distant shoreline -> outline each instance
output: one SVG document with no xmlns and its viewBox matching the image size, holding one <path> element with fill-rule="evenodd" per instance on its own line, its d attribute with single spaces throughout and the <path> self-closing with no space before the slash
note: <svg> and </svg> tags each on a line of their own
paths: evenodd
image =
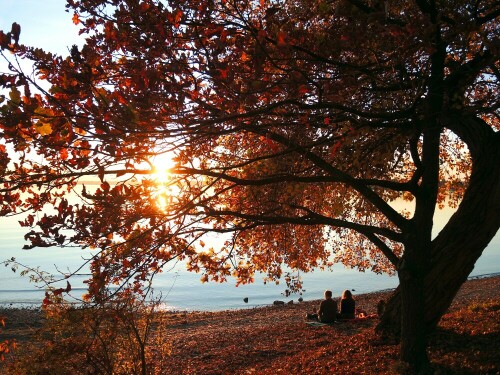
<svg viewBox="0 0 500 375">
<path fill-rule="evenodd" d="M 41 301 L 39 302 L 9 302 L 4 303 L 0 302 L 0 315 L 3 310 L 27 310 L 40 311 L 41 307 Z M 273 306 L 272 302 L 267 304 L 260 304 L 246 307 L 224 308 L 217 310 L 200 310 L 178 309 L 167 310 L 167 312 L 176 313 L 189 313 L 206 312 L 215 313 L 225 311 L 232 311 L 243 310 Z M 489 278 L 500 277 L 500 272 L 494 272 L 485 274 L 470 276 L 467 279 L 468 281 Z M 386 294 L 396 289 L 394 288 L 386 288 L 373 291 L 360 293 L 359 296 L 365 296 L 373 294 Z M 307 301 L 316 301 L 308 299 Z M 338 298 L 340 296 L 333 296 Z M 297 304 L 299 303 L 295 302 L 293 303 Z"/>
</svg>

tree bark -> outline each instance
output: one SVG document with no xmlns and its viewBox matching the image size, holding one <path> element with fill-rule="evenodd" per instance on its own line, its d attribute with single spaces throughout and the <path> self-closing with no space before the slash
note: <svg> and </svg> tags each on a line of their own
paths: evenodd
<svg viewBox="0 0 500 375">
<path fill-rule="evenodd" d="M 424 279 L 425 307 L 425 320 L 427 332 L 435 329 L 440 319 L 450 306 L 456 294 L 473 269 L 475 263 L 500 227 L 500 168 L 497 163 L 500 158 L 500 134 L 496 133 L 479 119 L 469 119 L 450 117 L 450 121 L 462 126 L 452 129 L 467 143 L 473 159 L 473 166 L 469 185 L 458 209 L 432 243 L 430 267 Z M 382 332 L 399 334 L 401 328 L 402 288 L 398 287 L 386 304 L 385 310 L 377 327 L 377 331 Z"/>
<path fill-rule="evenodd" d="M 411 274 L 405 270 L 401 270 L 399 273 L 401 296 L 401 338 L 400 357 L 402 361 L 411 365 L 411 367 L 417 374 L 426 369 L 429 363 L 426 350 L 427 344 L 425 331 L 423 302 L 424 298 L 423 279 L 422 275 L 416 274 Z"/>
</svg>

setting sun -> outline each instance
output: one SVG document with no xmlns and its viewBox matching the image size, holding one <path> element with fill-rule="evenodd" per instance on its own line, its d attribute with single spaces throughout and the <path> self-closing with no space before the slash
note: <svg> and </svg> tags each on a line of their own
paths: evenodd
<svg viewBox="0 0 500 375">
<path fill-rule="evenodd" d="M 172 179 L 172 170 L 175 165 L 172 154 L 168 153 L 156 154 L 151 160 L 151 163 L 153 167 L 153 173 L 151 177 L 155 181 L 157 188 L 156 200 L 159 208 L 162 210 L 166 209 L 168 205 L 172 202 L 172 196 L 175 195 L 171 185 Z"/>
<path fill-rule="evenodd" d="M 153 174 L 153 178 L 159 183 L 165 184 L 170 180 L 171 174 L 171 169 L 174 167 L 175 163 L 172 159 L 172 155 L 167 153 L 163 153 L 165 154 L 160 154 L 156 155 L 152 158 L 151 162 L 153 166 L 154 173 Z"/>
</svg>

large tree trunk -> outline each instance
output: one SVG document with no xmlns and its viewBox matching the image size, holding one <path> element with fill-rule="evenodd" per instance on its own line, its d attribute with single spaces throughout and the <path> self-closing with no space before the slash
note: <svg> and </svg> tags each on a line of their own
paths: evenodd
<svg viewBox="0 0 500 375">
<path fill-rule="evenodd" d="M 402 267 L 398 274 L 400 281 L 401 305 L 401 338 L 400 357 L 406 363 L 410 364 L 413 370 L 417 373 L 425 370 L 429 363 L 426 351 L 427 344 L 425 330 L 423 300 L 424 302 L 423 275 L 415 269 L 409 270 Z"/>
<path fill-rule="evenodd" d="M 402 361 L 409 365 L 413 373 L 420 373 L 426 370 L 428 364 L 424 309 L 425 298 L 424 281 L 425 275 L 428 271 L 431 246 L 432 230 L 432 223 L 438 191 L 439 169 L 439 154 L 440 126 L 430 126 L 423 131 L 422 152 L 422 166 L 423 171 L 420 184 L 416 196 L 415 213 L 411 224 L 403 231 L 405 248 L 405 252 L 398 266 L 398 274 L 400 282 L 401 298 L 401 340 L 400 357 Z"/>
<path fill-rule="evenodd" d="M 468 144 L 473 160 L 473 168 L 469 185 L 459 208 L 436 238 L 432 241 L 432 256 L 429 270 L 426 275 L 424 284 L 425 298 L 425 320 L 428 331 L 434 329 L 442 316 L 451 304 L 456 294 L 473 269 L 475 263 L 498 230 L 500 223 L 500 170 L 498 162 L 500 158 L 500 134 L 493 132 L 491 128 L 477 119 L 451 119 L 462 126 L 458 129 L 453 129 Z M 385 310 L 377 327 L 377 331 L 399 333 L 401 328 L 401 288 L 399 287 L 387 302 Z"/>
</svg>

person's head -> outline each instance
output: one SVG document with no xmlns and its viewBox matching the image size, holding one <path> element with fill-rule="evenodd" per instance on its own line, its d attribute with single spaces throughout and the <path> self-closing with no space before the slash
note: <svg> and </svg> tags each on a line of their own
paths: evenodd
<svg viewBox="0 0 500 375">
<path fill-rule="evenodd" d="M 342 299 L 352 299 L 353 297 L 352 298 L 352 293 L 348 290 L 344 290 L 342 297 Z"/>
<path fill-rule="evenodd" d="M 324 293 L 325 300 L 326 299 L 332 298 L 332 291 L 328 290 L 327 289 Z"/>
</svg>

